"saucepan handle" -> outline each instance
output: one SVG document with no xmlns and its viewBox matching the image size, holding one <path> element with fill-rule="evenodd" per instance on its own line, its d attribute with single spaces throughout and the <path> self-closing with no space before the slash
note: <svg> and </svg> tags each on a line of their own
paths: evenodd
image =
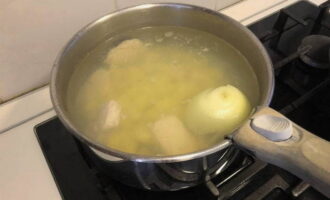
<svg viewBox="0 0 330 200">
<path fill-rule="evenodd" d="M 238 131 L 233 134 L 233 139 L 236 144 L 253 153 L 255 156 L 264 161 L 278 166 L 289 171 L 312 185 L 316 189 L 330 198 L 330 142 L 327 141 L 309 132 L 290 121 L 286 117 L 274 110 L 268 107 L 260 107 L 250 120 L 241 127 Z"/>
</svg>

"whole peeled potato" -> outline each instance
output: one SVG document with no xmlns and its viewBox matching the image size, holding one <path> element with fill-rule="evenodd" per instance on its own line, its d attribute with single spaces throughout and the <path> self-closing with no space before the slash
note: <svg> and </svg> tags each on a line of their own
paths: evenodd
<svg viewBox="0 0 330 200">
<path fill-rule="evenodd" d="M 226 85 L 213 89 L 209 89 L 199 94 L 192 99 L 187 106 L 185 117 L 185 124 L 193 133 L 203 135 L 215 133 L 225 136 L 226 134 L 230 133 L 240 126 L 243 121 L 247 119 L 247 118 L 251 112 L 251 106 L 247 98 L 240 90 L 235 87 L 230 85 Z"/>
</svg>

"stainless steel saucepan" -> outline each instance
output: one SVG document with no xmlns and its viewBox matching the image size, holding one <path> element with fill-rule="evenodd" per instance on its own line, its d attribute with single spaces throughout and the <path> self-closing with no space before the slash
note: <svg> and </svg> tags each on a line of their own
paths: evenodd
<svg viewBox="0 0 330 200">
<path fill-rule="evenodd" d="M 271 62 L 265 50 L 259 41 L 247 28 L 230 18 L 211 10 L 195 6 L 179 4 L 146 4 L 122 10 L 105 16 L 91 23 L 78 32 L 68 43 L 57 58 L 53 68 L 50 87 L 52 101 L 59 118 L 68 129 L 78 138 L 89 146 L 95 156 L 95 163 L 103 170 L 116 179 L 129 185 L 150 190 L 177 190 L 193 186 L 206 181 L 223 171 L 235 158 L 237 150 L 232 143 L 246 150 L 262 160 L 281 167 L 300 177 L 326 195 L 330 197 L 330 146 L 328 142 L 310 133 L 296 125 L 277 112 L 268 107 L 273 94 L 274 80 Z M 72 121 L 67 110 L 66 100 L 67 85 L 78 61 L 98 44 L 111 36 L 122 31 L 142 27 L 160 25 L 183 26 L 211 33 L 225 40 L 242 53 L 252 66 L 260 86 L 260 99 L 255 114 L 236 131 L 229 135 L 227 139 L 214 146 L 202 151 L 177 156 L 149 157 L 126 153 L 103 145 L 81 133 Z"/>
</svg>

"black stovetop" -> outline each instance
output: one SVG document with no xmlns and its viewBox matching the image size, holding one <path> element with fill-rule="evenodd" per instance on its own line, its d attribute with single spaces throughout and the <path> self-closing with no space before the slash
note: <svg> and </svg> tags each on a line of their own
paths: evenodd
<svg viewBox="0 0 330 200">
<path fill-rule="evenodd" d="M 212 180 L 219 192 L 218 196 L 213 195 L 205 184 L 196 187 L 175 192 L 153 192 L 132 188 L 115 181 L 98 171 L 89 157 L 90 155 L 84 144 L 75 139 L 65 128 L 57 118 L 53 118 L 35 127 L 35 131 L 41 147 L 63 199 L 76 200 L 92 199 L 113 200 L 140 200 L 169 199 L 173 200 L 180 199 L 202 200 L 209 199 L 232 199 L 236 200 L 245 199 L 249 200 L 288 199 L 321 200 L 326 198 L 293 175 L 277 167 L 262 162 L 240 151 L 238 158 L 219 176 Z M 330 121 L 330 82 L 328 69 L 321 69 L 317 66 L 311 67 L 298 58 L 301 54 L 308 55 L 308 49 L 297 51 L 302 39 L 309 35 L 318 34 L 330 36 L 330 14 L 327 1 L 319 7 L 303 1 L 297 3 L 251 25 L 249 27 L 263 43 L 272 59 L 274 65 L 276 77 L 275 91 L 271 106 L 284 114 L 298 124 L 329 141 L 330 137 L 327 126 Z"/>
</svg>

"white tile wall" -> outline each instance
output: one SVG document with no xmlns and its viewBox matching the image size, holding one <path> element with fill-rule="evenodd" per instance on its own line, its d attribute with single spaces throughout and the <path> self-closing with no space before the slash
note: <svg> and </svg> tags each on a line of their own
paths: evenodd
<svg viewBox="0 0 330 200">
<path fill-rule="evenodd" d="M 215 9 L 216 7 L 216 2 L 219 0 L 171 0 L 166 1 L 162 0 L 117 0 L 117 5 L 119 9 L 132 6 L 135 5 L 137 5 L 145 3 L 151 3 L 168 2 L 185 3 L 189 4 L 202 6 L 205 7 L 212 9 Z"/>
<path fill-rule="evenodd" d="M 32 89 L 48 83 L 53 62 L 58 52 L 71 36 L 83 26 L 94 19 L 107 13 L 117 9 L 143 3 L 156 2 L 165 2 L 161 0 L 0 0 L 0 102 L 12 98 Z M 218 10 L 232 3 L 241 0 L 170 0 L 169 2 L 189 3 Z"/>
<path fill-rule="evenodd" d="M 141 4 L 146 3 L 150 3 L 169 2 L 184 3 L 189 4 L 196 5 L 204 7 L 211 9 L 219 10 L 232 4 L 243 0 L 170 0 L 166 1 L 162 0 L 117 0 L 117 6 L 119 9 L 127 7 Z"/>
<path fill-rule="evenodd" d="M 58 52 L 66 42 L 76 31 L 89 22 L 111 11 L 115 10 L 115 0 L 10 0 L 0 0 L 0 99 L 6 100 L 27 91 L 45 84 L 49 81 L 49 77 L 52 64 Z"/>
<path fill-rule="evenodd" d="M 233 5 L 242 1 L 245 1 L 243 0 L 216 0 L 215 10 L 216 8 L 216 10 L 220 10 L 232 5 Z"/>
</svg>

